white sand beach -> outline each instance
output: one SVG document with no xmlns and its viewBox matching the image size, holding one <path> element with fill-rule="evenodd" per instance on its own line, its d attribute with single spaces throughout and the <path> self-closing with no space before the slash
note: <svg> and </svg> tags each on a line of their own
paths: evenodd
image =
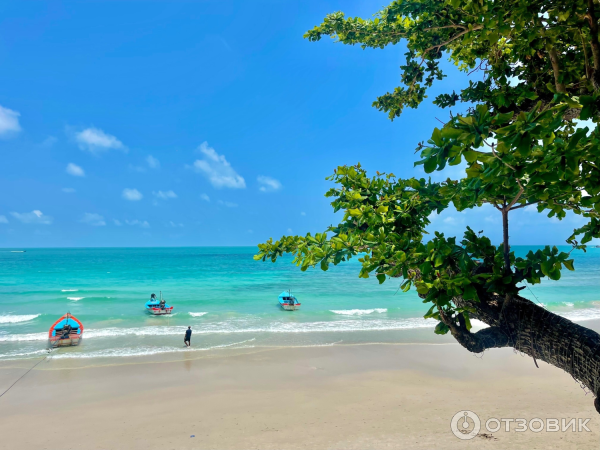
<svg viewBox="0 0 600 450">
<path fill-rule="evenodd" d="M 588 395 L 566 374 L 541 362 L 538 370 L 531 359 L 507 349 L 490 351 L 478 358 L 455 343 L 432 344 L 383 344 L 296 348 L 260 348 L 211 352 L 188 352 L 163 357 L 72 360 L 46 359 L 0 399 L 3 448 L 38 449 L 434 449 L 587 449 L 598 448 L 600 420 L 592 405 L 593 397 Z M 483 418 L 591 418 L 587 425 L 591 432 L 514 432 L 501 431 L 462 442 L 450 432 L 450 419 L 459 410 L 471 410 Z M 31 365 L 32 360 L 0 364 L 0 390 L 4 390 Z"/>
</svg>

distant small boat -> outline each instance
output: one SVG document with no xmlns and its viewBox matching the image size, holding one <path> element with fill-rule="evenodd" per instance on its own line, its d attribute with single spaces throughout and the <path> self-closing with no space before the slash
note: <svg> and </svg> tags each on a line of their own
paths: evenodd
<svg viewBox="0 0 600 450">
<path fill-rule="evenodd" d="M 82 339 L 84 328 L 81 322 L 75 317 L 69 313 L 67 313 L 60 318 L 50 327 L 49 334 L 49 347 L 55 347 L 74 346 L 79 345 Z"/>
<path fill-rule="evenodd" d="M 152 294 L 151 298 L 145 305 L 146 310 L 150 313 L 154 315 L 162 315 L 171 314 L 174 306 L 169 306 L 166 302 L 162 297 L 162 292 L 160 292 L 160 301 L 156 298 L 155 294 Z"/>
<path fill-rule="evenodd" d="M 23 253 L 27 251 L 11 251 L 9 252 L 16 253 Z"/>
<path fill-rule="evenodd" d="M 292 295 L 291 291 L 286 291 L 282 292 L 279 296 L 279 303 L 282 308 L 287 311 L 293 311 L 299 309 L 301 305 L 298 301 L 296 297 Z"/>
</svg>

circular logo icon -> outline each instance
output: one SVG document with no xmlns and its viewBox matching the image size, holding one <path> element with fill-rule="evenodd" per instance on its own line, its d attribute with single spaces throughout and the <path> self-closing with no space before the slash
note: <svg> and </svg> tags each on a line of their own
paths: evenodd
<svg viewBox="0 0 600 450">
<path fill-rule="evenodd" d="M 481 426 L 481 422 L 478 416 L 474 412 L 467 410 L 457 412 L 452 418 L 451 423 L 451 430 L 456 437 L 462 440 L 469 440 L 475 437 L 479 433 Z"/>
</svg>

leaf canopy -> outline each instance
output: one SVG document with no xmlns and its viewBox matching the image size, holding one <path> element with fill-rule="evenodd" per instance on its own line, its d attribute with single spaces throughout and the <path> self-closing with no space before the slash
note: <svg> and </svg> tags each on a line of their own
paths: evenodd
<svg viewBox="0 0 600 450">
<path fill-rule="evenodd" d="M 405 107 L 417 108 L 435 82 L 445 77 L 440 65 L 441 58 L 448 58 L 462 71 L 482 73 L 482 81 L 472 81 L 459 92 L 448 92 L 438 95 L 433 102 L 444 109 L 463 104 L 464 113 L 451 115 L 446 125 L 433 129 L 430 140 L 417 146 L 421 158 L 414 163 L 429 173 L 465 162 L 467 178 L 436 183 L 423 179 L 398 179 L 391 173 L 369 177 L 361 165 L 339 167 L 329 179 L 336 184 L 327 194 L 335 211 L 345 211 L 341 223 L 315 235 L 287 236 L 260 244 L 256 260 L 275 260 L 287 251 L 295 255 L 294 262 L 304 270 L 318 264 L 323 269 L 357 256 L 362 264 L 360 278 L 375 274 L 381 284 L 389 277 L 401 277 L 404 292 L 414 286 L 425 302 L 432 304 L 425 317 L 463 317 L 468 323 L 469 307 L 455 301 L 457 297 L 476 303 L 482 293 L 513 295 L 521 282 L 539 283 L 542 278 L 559 279 L 563 268 L 574 270 L 569 254 L 550 246 L 519 259 L 509 249 L 507 237 L 503 246 L 492 246 L 490 239 L 467 227 L 462 240 L 439 233 L 425 237 L 430 215 L 453 205 L 459 212 L 491 203 L 506 219 L 506 233 L 510 211 L 529 206 L 550 217 L 564 218 L 568 210 L 587 219 L 587 223 L 566 239 L 575 248 L 585 249 L 585 243 L 600 235 L 600 79 L 600 49 L 597 19 L 600 3 L 594 0 L 559 1 L 555 0 L 397 0 L 375 15 L 373 19 L 347 18 L 341 11 L 328 15 L 322 24 L 304 34 L 309 41 L 318 41 L 328 35 L 340 43 L 380 49 L 403 42 L 407 46 L 406 63 L 400 67 L 402 86 L 381 96 L 372 104 L 393 120 L 400 117 Z M 449 327 L 441 321 L 435 333 L 446 333 Z M 588 120 L 587 126 L 578 127 L 577 120 Z"/>
</svg>

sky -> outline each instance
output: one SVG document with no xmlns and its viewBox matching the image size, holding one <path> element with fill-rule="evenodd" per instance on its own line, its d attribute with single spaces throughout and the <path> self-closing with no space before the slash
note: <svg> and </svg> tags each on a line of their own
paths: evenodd
<svg viewBox="0 0 600 450">
<path fill-rule="evenodd" d="M 350 16 L 370 17 L 383 5 L 378 1 L 114 1 L 66 2 L 68 1 L 0 2 L 0 247 L 232 246 L 255 245 L 271 237 L 321 231 L 340 220 L 323 194 L 332 186 L 325 178 L 339 165 L 360 163 L 370 172 L 393 172 L 400 177 L 425 176 L 421 169 L 413 167 L 417 142 L 429 139 L 431 132 L 449 113 L 430 104 L 436 93 L 461 89 L 469 77 L 446 62 L 447 78 L 435 84 L 426 102 L 417 110 L 409 110 L 393 122 L 370 105 L 376 97 L 396 88 L 406 49 L 401 44 L 381 50 L 364 50 L 325 39 L 313 44 L 302 38 L 305 31 L 320 23 L 327 13 L 342 10 Z M 511 243 L 516 244 L 561 244 L 582 221 L 573 215 L 560 222 L 525 209 L 511 214 Z M 467 224 L 486 233 L 496 243 L 500 242 L 501 224 L 498 211 L 485 209 L 460 213 L 450 210 L 433 218 L 432 227 L 450 235 L 461 236 Z M 460 166 L 432 176 L 438 180 L 462 175 Z"/>
</svg>

